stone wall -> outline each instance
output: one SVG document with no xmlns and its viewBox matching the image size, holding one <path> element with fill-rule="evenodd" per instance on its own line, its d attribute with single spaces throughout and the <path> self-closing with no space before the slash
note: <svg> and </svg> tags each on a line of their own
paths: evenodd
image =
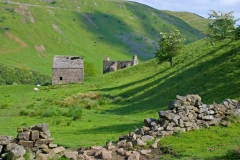
<svg viewBox="0 0 240 160">
<path fill-rule="evenodd" d="M 110 58 L 106 56 L 103 62 L 103 74 L 110 72 L 117 71 L 117 70 L 125 68 L 136 65 L 138 64 L 138 60 L 137 55 L 134 55 L 132 60 L 128 61 L 130 60 L 126 61 L 110 61 Z"/>
<path fill-rule="evenodd" d="M 167 111 L 158 111 L 159 118 L 148 118 L 144 119 L 144 126 L 129 133 L 129 134 L 120 136 L 117 142 L 107 142 L 105 146 L 93 146 L 89 149 L 85 149 L 81 148 L 76 151 L 68 150 L 63 147 L 53 143 L 53 139 L 50 136 L 50 132 L 47 124 L 41 124 L 26 128 L 18 128 L 18 134 L 16 139 L 10 136 L 0 136 L 0 160 L 5 159 L 10 160 L 14 159 L 23 160 L 23 156 L 26 152 L 28 150 L 32 159 L 41 160 L 45 160 L 53 158 L 56 159 L 63 157 L 75 160 L 79 159 L 90 160 L 100 159 L 105 160 L 112 160 L 116 159 L 123 160 L 131 160 L 148 159 L 147 155 L 151 153 L 155 148 L 159 153 L 158 145 L 158 141 L 166 136 L 170 136 L 177 132 L 185 132 L 198 129 L 201 127 L 208 127 L 220 124 L 226 126 L 230 125 L 230 122 L 226 120 L 232 115 L 240 116 L 240 101 L 228 99 L 224 100 L 221 104 L 213 103 L 208 105 L 201 102 L 201 98 L 197 95 L 193 95 L 179 96 L 177 95 L 175 100 L 170 102 Z M 153 142 L 149 149 L 144 149 L 148 142 Z"/>
</svg>

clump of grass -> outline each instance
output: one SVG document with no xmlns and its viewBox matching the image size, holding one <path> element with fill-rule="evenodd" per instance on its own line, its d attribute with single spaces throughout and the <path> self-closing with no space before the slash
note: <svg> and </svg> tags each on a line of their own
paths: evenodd
<svg viewBox="0 0 240 160">
<path fill-rule="evenodd" d="M 73 105 L 75 106 L 70 107 L 68 112 L 67 115 L 68 117 L 72 117 L 74 121 L 75 120 L 78 120 L 82 118 L 82 107 L 78 105 Z"/>
<path fill-rule="evenodd" d="M 0 104 L 0 109 L 5 109 L 9 107 L 9 105 L 7 104 Z"/>
<path fill-rule="evenodd" d="M 43 110 L 42 115 L 41 113 L 42 117 L 52 117 L 59 116 L 63 115 L 63 111 L 58 108 L 48 108 L 50 109 Z"/>
</svg>

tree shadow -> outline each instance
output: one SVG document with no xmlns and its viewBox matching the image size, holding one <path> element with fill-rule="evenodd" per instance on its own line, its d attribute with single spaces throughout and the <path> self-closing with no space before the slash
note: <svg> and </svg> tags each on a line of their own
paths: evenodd
<svg viewBox="0 0 240 160">
<path fill-rule="evenodd" d="M 128 99 L 129 101 L 122 103 L 122 107 L 106 111 L 113 114 L 122 115 L 138 113 L 155 112 L 160 110 L 167 109 L 168 102 L 173 99 L 175 99 L 175 95 L 198 94 L 203 98 L 203 102 L 211 103 L 213 100 L 219 102 L 227 98 L 233 98 L 240 83 L 236 77 L 238 77 L 239 73 L 236 75 L 232 74 L 233 71 L 228 68 L 233 66 L 231 60 L 229 59 L 234 53 L 235 55 L 239 51 L 237 47 L 234 48 L 228 47 L 228 51 L 226 53 L 219 55 L 212 59 L 195 64 L 196 61 L 199 61 L 207 56 L 213 56 L 217 52 L 223 50 L 228 44 L 223 44 L 219 46 L 214 48 L 207 53 L 206 53 L 195 60 L 185 64 L 181 66 L 179 65 L 179 70 L 174 70 L 173 68 L 169 68 L 162 71 L 157 71 L 154 75 L 139 80 L 135 82 L 131 82 L 126 84 L 121 85 L 117 87 L 99 89 L 102 91 L 110 91 L 118 89 L 121 90 L 121 89 L 126 90 L 117 95 Z M 238 65 L 235 61 L 234 65 Z M 186 68 L 191 65 L 193 67 Z M 141 74 L 141 70 L 140 72 L 135 74 Z M 164 76 L 158 76 L 163 74 L 164 72 Z M 214 97 L 215 99 L 211 99 Z"/>
</svg>

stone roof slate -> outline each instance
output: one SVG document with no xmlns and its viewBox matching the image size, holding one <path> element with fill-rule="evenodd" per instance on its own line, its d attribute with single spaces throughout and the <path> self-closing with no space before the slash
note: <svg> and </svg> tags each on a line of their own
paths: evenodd
<svg viewBox="0 0 240 160">
<path fill-rule="evenodd" d="M 53 63 L 52 69 L 53 68 L 63 68 L 61 69 L 65 68 L 78 69 L 83 69 L 84 65 L 83 67 L 83 58 L 82 58 L 79 56 L 64 56 L 56 55 L 58 56 L 54 56 Z"/>
</svg>

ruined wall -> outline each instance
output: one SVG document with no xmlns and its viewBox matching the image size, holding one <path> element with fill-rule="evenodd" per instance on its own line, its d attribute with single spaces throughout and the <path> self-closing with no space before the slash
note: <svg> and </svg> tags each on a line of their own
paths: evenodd
<svg viewBox="0 0 240 160">
<path fill-rule="evenodd" d="M 132 60 L 122 61 L 110 61 L 110 58 L 109 57 L 105 57 L 105 58 L 103 62 L 103 74 L 110 72 L 116 71 L 121 69 L 133 66 L 138 64 L 138 60 L 137 55 L 134 55 Z"/>
</svg>

